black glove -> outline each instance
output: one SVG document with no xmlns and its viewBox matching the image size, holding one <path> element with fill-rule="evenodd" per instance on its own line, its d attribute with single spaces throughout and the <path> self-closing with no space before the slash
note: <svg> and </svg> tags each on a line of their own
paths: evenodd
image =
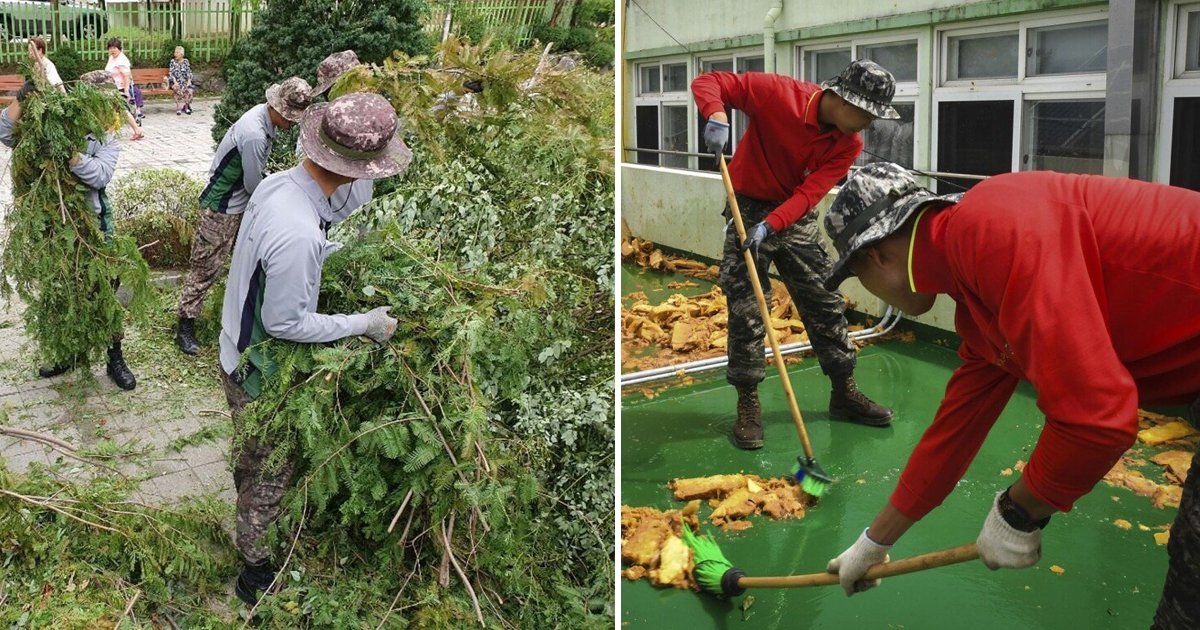
<svg viewBox="0 0 1200 630">
<path fill-rule="evenodd" d="M 463 83 L 463 87 L 469 92 L 474 93 L 481 93 L 485 90 L 483 84 L 481 80 L 476 79 L 474 80 L 469 80 Z"/>
<path fill-rule="evenodd" d="M 31 80 L 26 80 L 22 87 L 21 87 L 16 94 L 16 101 L 19 103 L 23 102 L 30 93 L 35 93 L 38 91 L 35 83 Z"/>
<path fill-rule="evenodd" d="M 752 227 L 746 236 L 746 238 L 740 249 L 741 253 L 747 250 L 751 251 L 757 261 L 759 258 L 759 248 L 764 241 L 775 233 L 774 229 L 768 222 L 764 221 Z"/>
</svg>

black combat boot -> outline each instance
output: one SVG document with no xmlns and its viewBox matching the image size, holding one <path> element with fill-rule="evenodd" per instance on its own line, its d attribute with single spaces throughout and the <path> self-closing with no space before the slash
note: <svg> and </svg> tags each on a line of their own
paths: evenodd
<svg viewBox="0 0 1200 630">
<path fill-rule="evenodd" d="M 737 406 L 737 416 L 733 432 L 733 439 L 736 446 L 743 449 L 757 449 L 763 447 L 763 430 L 760 406 L 755 385 L 749 386 L 737 386 L 738 397 Z"/>
<path fill-rule="evenodd" d="M 254 606 L 263 594 L 266 594 L 275 578 L 277 570 L 267 559 L 257 564 L 245 563 L 236 581 L 235 592 L 239 599 L 249 606 Z"/>
<path fill-rule="evenodd" d="M 133 390 L 136 386 L 136 379 L 124 360 L 121 347 L 121 342 L 116 341 L 108 351 L 107 372 L 112 381 L 120 388 L 124 390 Z"/>
<path fill-rule="evenodd" d="M 854 380 L 852 373 L 842 376 L 831 376 L 832 389 L 829 407 L 830 416 L 836 419 L 849 421 L 869 426 L 887 426 L 892 421 L 893 411 L 874 402 L 859 390 Z"/>
<path fill-rule="evenodd" d="M 181 351 L 188 355 L 196 355 L 199 350 L 199 345 L 195 336 L 194 319 L 190 318 L 180 317 L 178 323 L 176 342 Z"/>
</svg>

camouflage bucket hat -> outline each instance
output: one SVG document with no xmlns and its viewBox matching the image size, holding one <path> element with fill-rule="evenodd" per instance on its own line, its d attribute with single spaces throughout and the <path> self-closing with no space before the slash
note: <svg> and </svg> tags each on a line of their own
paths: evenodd
<svg viewBox="0 0 1200 630">
<path fill-rule="evenodd" d="M 305 110 L 311 105 L 311 89 L 307 81 L 299 77 L 292 77 L 280 83 L 272 85 L 267 89 L 265 94 L 268 105 L 286 119 L 292 122 L 298 122 L 303 118 Z"/>
<path fill-rule="evenodd" d="M 407 168 L 412 158 L 412 152 L 397 135 L 399 123 L 392 105 L 383 96 L 367 93 L 354 93 L 337 99 L 331 103 L 320 103 L 309 108 L 301 125 L 301 145 L 304 153 L 318 165 L 334 173 L 356 179 L 376 179 L 399 174 Z"/>
<path fill-rule="evenodd" d="M 331 54 L 320 63 L 317 70 L 318 83 L 313 92 L 313 96 L 320 96 L 326 93 L 338 79 L 346 72 L 357 66 L 362 65 L 353 50 L 346 50 Z"/>
<path fill-rule="evenodd" d="M 117 90 L 116 84 L 110 73 L 104 70 L 93 70 L 81 75 L 79 80 L 84 83 L 87 83 L 96 87 Z"/>
<path fill-rule="evenodd" d="M 851 175 L 838 193 L 825 217 L 825 230 L 832 240 L 839 257 L 824 282 L 825 288 L 834 292 L 849 275 L 848 264 L 852 256 L 863 247 L 888 237 L 903 225 L 912 214 L 922 207 L 932 204 L 942 207 L 958 203 L 962 193 L 939 196 L 921 187 L 909 171 L 896 164 L 888 162 L 877 162 L 866 165 Z"/>
<path fill-rule="evenodd" d="M 831 90 L 850 103 L 864 110 L 878 118 L 887 119 L 899 119 L 900 115 L 891 105 L 895 90 L 895 80 L 892 74 L 877 63 L 861 58 L 850 63 L 838 77 L 828 80 L 821 84 L 822 88 Z"/>
</svg>

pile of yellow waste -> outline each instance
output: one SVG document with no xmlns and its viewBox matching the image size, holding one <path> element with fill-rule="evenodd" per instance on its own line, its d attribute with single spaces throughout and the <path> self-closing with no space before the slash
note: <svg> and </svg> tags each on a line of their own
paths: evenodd
<svg viewBox="0 0 1200 630">
<path fill-rule="evenodd" d="M 727 531 L 741 531 L 753 525 L 746 519 L 752 515 L 766 515 L 774 519 L 803 518 L 807 507 L 816 502 L 814 498 L 806 494 L 792 478 L 765 479 L 755 475 L 734 474 L 672 480 L 668 486 L 676 500 L 688 502 L 683 509 L 662 511 L 653 508 L 621 506 L 621 545 L 622 561 L 628 566 L 621 572 L 624 578 L 637 581 L 645 577 L 656 586 L 698 590 L 693 575 L 694 564 L 691 550 L 682 541 L 682 524 L 686 522 L 695 533 L 699 531 L 699 510 L 705 498 L 712 511 L 708 518 L 709 522 Z"/>
<path fill-rule="evenodd" d="M 689 276 L 703 278 L 714 281 L 718 278 L 719 270 L 717 266 L 665 253 L 658 249 L 652 241 L 644 240 L 636 237 L 626 236 L 621 242 L 621 256 L 623 262 L 633 262 L 644 268 L 670 273 L 680 273 Z"/>
<path fill-rule="evenodd" d="M 1146 411 L 1139 409 L 1139 422 L 1138 443 L 1142 445 L 1167 448 L 1149 457 L 1149 462 L 1163 466 L 1162 478 L 1165 483 L 1147 477 L 1135 468 L 1148 465 L 1137 448 L 1129 450 L 1105 476 L 1104 480 L 1112 485 L 1127 488 L 1139 495 L 1149 497 L 1156 508 L 1178 507 L 1182 496 L 1182 484 L 1186 478 L 1200 435 L 1192 426 L 1182 419 Z"/>
</svg>

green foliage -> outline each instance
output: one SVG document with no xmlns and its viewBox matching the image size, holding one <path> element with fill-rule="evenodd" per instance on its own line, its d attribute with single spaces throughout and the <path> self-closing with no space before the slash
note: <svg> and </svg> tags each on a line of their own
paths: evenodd
<svg viewBox="0 0 1200 630">
<path fill-rule="evenodd" d="M 128 619 L 121 627 L 166 627 L 146 622 L 167 612 L 186 627 L 226 627 L 207 607 L 207 599 L 221 597 L 236 561 L 221 523 L 229 519 L 230 506 L 216 500 L 195 500 L 171 509 L 152 509 L 129 500 L 134 486 L 130 480 L 98 480 L 84 484 L 67 484 L 48 471 L 36 470 L 29 475 L 12 474 L 0 463 L 0 602 L 0 627 L 15 628 L 93 629 L 114 627 L 125 606 L 137 594 L 132 614 L 146 624 L 134 626 Z"/>
<path fill-rule="evenodd" d="M 270 341 L 262 349 L 280 369 L 244 417 L 246 429 L 235 441 L 254 436 L 276 443 L 275 465 L 288 456 L 299 462 L 298 486 L 287 498 L 277 543 L 297 541 L 293 587 L 259 611 L 281 627 L 298 615 L 314 627 L 358 627 L 385 614 L 398 592 L 413 627 L 466 627 L 474 622 L 473 590 L 489 627 L 612 627 L 613 532 L 613 250 L 612 77 L 585 70 L 542 69 L 531 86 L 540 50 L 513 54 L 451 43 L 440 50 L 441 66 L 434 68 L 421 58 L 396 57 L 377 70 L 349 75 L 334 88 L 339 93 L 365 88 L 388 96 L 404 121 L 415 163 L 360 219 L 373 230 L 359 239 L 350 225 L 335 236 L 349 244 L 324 264 L 320 312 L 355 313 L 388 303 L 401 324 L 393 340 L 382 347 L 358 337 L 323 346 Z M 461 84 L 478 77 L 486 91 L 467 99 Z M 470 591 L 452 567 L 455 561 L 464 569 Z"/>
<path fill-rule="evenodd" d="M 188 265 L 190 246 L 199 217 L 199 197 L 203 187 L 203 183 L 176 169 L 149 169 L 138 171 L 122 178 L 112 188 L 111 198 L 114 208 L 114 217 L 118 232 L 132 235 L 148 264 L 155 268 L 174 268 Z"/>
<path fill-rule="evenodd" d="M 134 296 L 127 310 L 133 317 L 144 317 L 152 298 L 148 268 L 132 238 L 120 234 L 109 241 L 100 231 L 97 217 L 87 200 L 87 189 L 71 172 L 67 162 L 85 146 L 85 136 L 106 137 L 108 129 L 118 126 L 123 105 L 115 93 L 100 91 L 88 85 L 78 85 L 67 95 L 51 89 L 25 99 L 22 115 L 14 131 L 16 142 L 12 159 L 14 206 L 4 219 L 9 234 L 0 263 L 11 283 L 0 284 L 0 294 L 10 295 L 13 289 L 28 306 L 23 315 L 28 335 L 37 344 L 39 358 L 54 364 L 85 358 L 94 361 L 102 355 L 116 333 L 122 332 L 125 313 L 116 296 L 112 280 L 117 279 Z"/>
<path fill-rule="evenodd" d="M 159 51 L 154 60 L 155 67 L 169 68 L 169 64 L 174 58 L 174 51 L 177 46 L 183 46 L 185 49 L 185 59 L 187 56 L 188 43 L 181 39 L 167 38 L 163 43 Z"/>
<path fill-rule="evenodd" d="M 72 82 L 89 69 L 76 50 L 68 45 L 60 45 L 46 55 L 54 64 L 60 76 L 65 82 Z"/>
<path fill-rule="evenodd" d="M 227 86 L 214 113 L 213 140 L 219 142 L 228 127 L 248 109 L 264 100 L 264 92 L 271 84 L 293 76 L 301 76 L 315 86 L 317 65 L 328 55 L 339 50 L 353 49 L 364 63 L 380 63 L 398 49 L 411 55 L 425 50 L 429 43 L 421 28 L 425 13 L 423 0 L 300 0 L 296 2 L 270 2 L 256 18 L 251 32 L 239 40 L 226 60 L 224 69 Z"/>
<path fill-rule="evenodd" d="M 586 63 L 598 68 L 613 68 L 615 57 L 614 32 L 613 26 L 599 28 L 592 26 L 562 27 L 552 27 L 548 25 L 540 25 L 535 27 L 532 34 L 536 41 L 554 43 L 553 50 L 557 52 L 577 52 Z"/>
</svg>

